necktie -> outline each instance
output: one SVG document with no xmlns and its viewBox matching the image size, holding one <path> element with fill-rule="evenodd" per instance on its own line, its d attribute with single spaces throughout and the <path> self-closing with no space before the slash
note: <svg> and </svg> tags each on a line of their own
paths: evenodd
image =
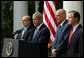
<svg viewBox="0 0 84 58">
<path fill-rule="evenodd" d="M 22 32 L 22 37 L 20 38 L 22 38 L 26 30 L 26 28 L 24 28 Z"/>
<path fill-rule="evenodd" d="M 61 31 L 61 24 L 59 28 Z"/>
<path fill-rule="evenodd" d="M 35 28 L 35 33 L 34 31 L 33 39 L 34 39 L 36 34 L 38 30 L 38 28 Z"/>
<path fill-rule="evenodd" d="M 70 32 L 69 41 L 70 44 L 71 35 L 72 37 L 73 28 L 73 26 Z"/>
<path fill-rule="evenodd" d="M 58 31 L 59 35 L 61 30 L 61 25 L 59 25 Z"/>
<path fill-rule="evenodd" d="M 59 25 L 57 31 L 57 35 L 60 35 L 61 31 L 60 33 L 61 29 L 61 25 Z M 60 36 L 57 36 L 55 41 L 56 41 L 57 44 L 58 39 Z"/>
</svg>

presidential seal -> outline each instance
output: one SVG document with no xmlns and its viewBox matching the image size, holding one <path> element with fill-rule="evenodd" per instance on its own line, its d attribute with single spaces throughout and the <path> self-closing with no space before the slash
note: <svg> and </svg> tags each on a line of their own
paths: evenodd
<svg viewBox="0 0 84 58">
<path fill-rule="evenodd" d="M 11 56 L 13 52 L 13 46 L 12 42 L 8 42 L 6 48 L 6 54 L 9 56 Z"/>
</svg>

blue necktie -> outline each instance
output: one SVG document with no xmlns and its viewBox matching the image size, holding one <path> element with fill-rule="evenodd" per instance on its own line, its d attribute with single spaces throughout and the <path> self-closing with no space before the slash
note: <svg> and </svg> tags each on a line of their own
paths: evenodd
<svg viewBox="0 0 84 58">
<path fill-rule="evenodd" d="M 34 39 L 38 30 L 38 28 L 35 28 L 35 33 L 34 31 L 33 39 Z"/>
<path fill-rule="evenodd" d="M 61 30 L 61 25 L 59 25 L 58 32 L 59 34 Z"/>
<path fill-rule="evenodd" d="M 21 38 L 23 38 L 23 36 L 26 30 L 26 28 L 24 28 L 22 32 L 22 34 Z"/>
<path fill-rule="evenodd" d="M 57 35 L 55 42 L 56 40 L 56 44 L 57 43 L 59 36 L 61 32 L 61 25 L 58 26 Z"/>
</svg>

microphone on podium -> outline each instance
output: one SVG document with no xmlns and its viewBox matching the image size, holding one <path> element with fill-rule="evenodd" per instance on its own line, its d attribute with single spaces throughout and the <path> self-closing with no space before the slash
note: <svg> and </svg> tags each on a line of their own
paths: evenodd
<svg viewBox="0 0 84 58">
<path fill-rule="evenodd" d="M 13 39 L 15 35 L 21 32 L 21 30 L 17 30 L 17 31 L 12 33 L 11 36 Z"/>
</svg>

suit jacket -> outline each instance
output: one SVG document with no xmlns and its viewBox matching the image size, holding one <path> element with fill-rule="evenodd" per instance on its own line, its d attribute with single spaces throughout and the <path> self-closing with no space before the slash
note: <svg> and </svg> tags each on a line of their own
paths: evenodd
<svg viewBox="0 0 84 58">
<path fill-rule="evenodd" d="M 72 26 L 67 24 L 66 24 L 64 29 L 63 27 L 63 31 L 62 29 L 61 34 L 57 43 L 56 52 L 58 57 L 65 57 L 66 55 L 66 51 L 68 43 L 68 41 L 67 37 L 70 33 L 71 28 Z"/>
<path fill-rule="evenodd" d="M 34 27 L 30 26 L 29 26 L 25 32 L 22 38 L 24 41 L 30 41 L 32 39 L 30 37 L 32 32 L 34 31 Z M 22 30 L 23 30 L 22 28 L 20 34 L 19 32 L 16 39 L 21 39 L 22 34 Z"/>
<path fill-rule="evenodd" d="M 56 38 L 54 43 L 52 47 L 52 49 L 56 49 L 56 55 L 59 57 L 63 57 L 65 54 L 65 49 L 67 48 L 66 44 L 67 46 L 67 41 L 66 43 L 67 40 L 63 38 L 67 35 L 65 34 L 68 34 L 70 31 L 71 27 L 72 26 L 68 25 L 68 21 L 66 20 L 61 28 L 60 32 L 58 32 L 59 30 L 58 31 L 59 27 L 59 25 L 56 33 Z"/>
<path fill-rule="evenodd" d="M 83 29 L 81 25 L 80 24 L 72 35 L 70 42 L 70 44 L 68 44 L 67 53 L 67 57 L 83 57 Z"/>
<path fill-rule="evenodd" d="M 49 41 L 50 36 L 50 32 L 46 25 L 43 24 L 39 29 L 37 33 L 37 34 L 34 39 L 31 40 L 32 42 L 37 43 L 44 45 L 47 45 Z M 34 36 L 34 31 L 33 34 Z M 33 39 L 33 36 L 32 37 Z"/>
<path fill-rule="evenodd" d="M 36 34 L 37 34 L 33 40 L 34 31 L 31 36 L 33 36 L 31 38 L 33 39 L 28 43 L 39 44 L 40 45 L 41 55 L 43 57 L 47 57 L 48 55 L 48 44 L 50 37 L 50 32 L 46 25 L 45 24 L 41 24 L 43 25 L 41 26 Z"/>
<path fill-rule="evenodd" d="M 55 40 L 52 46 L 52 49 L 56 49 L 57 43 L 60 36 L 58 35 L 62 33 L 59 32 L 60 25 L 59 27 L 59 24 L 57 30 Z M 64 23 L 62 27 L 64 26 L 65 26 L 66 22 L 67 24 L 67 19 Z M 60 30 L 62 31 L 63 29 L 63 28 Z"/>
</svg>

